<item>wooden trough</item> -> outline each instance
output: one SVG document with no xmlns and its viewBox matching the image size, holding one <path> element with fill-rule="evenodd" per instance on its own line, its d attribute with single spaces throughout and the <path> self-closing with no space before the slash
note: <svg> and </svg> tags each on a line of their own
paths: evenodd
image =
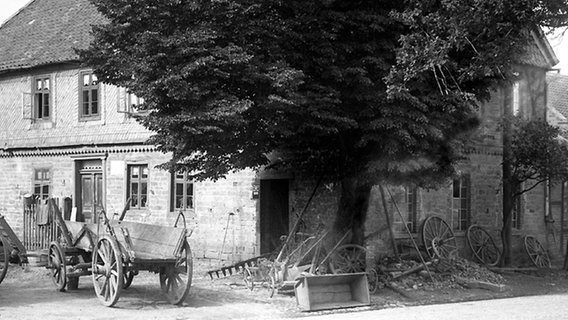
<svg viewBox="0 0 568 320">
<path fill-rule="evenodd" d="M 298 278 L 295 288 L 295 294 L 298 306 L 304 311 L 313 311 L 327 309 L 343 308 L 365 306 L 370 305 L 370 298 L 366 273 L 347 273 L 345 274 L 336 274 L 307 276 Z"/>
</svg>

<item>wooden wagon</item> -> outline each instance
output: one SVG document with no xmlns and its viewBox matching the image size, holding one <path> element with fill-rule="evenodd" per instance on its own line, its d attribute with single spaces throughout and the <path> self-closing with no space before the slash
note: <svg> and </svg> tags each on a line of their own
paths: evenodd
<svg viewBox="0 0 568 320">
<path fill-rule="evenodd" d="M 108 219 L 104 211 L 99 212 L 97 219 L 98 223 L 88 223 L 63 220 L 61 214 L 53 203 L 54 207 L 54 217 L 62 234 L 61 239 L 50 243 L 47 268 L 51 270 L 51 277 L 58 290 L 63 291 L 67 288 L 76 290 L 80 276 L 91 276 L 96 294 L 104 306 L 112 306 L 117 302 L 122 290 L 129 287 L 134 277 L 139 271 L 144 270 L 159 274 L 161 289 L 170 303 L 181 304 L 188 294 L 192 279 L 192 258 L 186 227 L 170 227 Z"/>
</svg>

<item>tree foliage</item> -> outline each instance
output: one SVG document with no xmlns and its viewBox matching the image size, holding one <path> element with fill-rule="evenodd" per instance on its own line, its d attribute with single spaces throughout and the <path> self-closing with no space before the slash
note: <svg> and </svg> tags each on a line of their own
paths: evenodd
<svg viewBox="0 0 568 320">
<path fill-rule="evenodd" d="M 540 120 L 524 120 L 516 116 L 512 124 L 511 154 L 512 156 L 511 162 L 513 183 L 517 186 L 515 196 L 522 194 L 537 186 L 538 184 L 548 180 L 555 181 L 563 181 L 568 180 L 568 148 L 565 140 L 560 134 L 560 129 L 549 125 L 546 121 Z M 523 182 L 529 182 L 522 188 Z"/>
<path fill-rule="evenodd" d="M 145 99 L 151 114 L 140 121 L 155 133 L 150 142 L 165 152 L 172 152 L 173 158 L 165 167 L 176 165 L 203 178 L 219 178 L 231 170 L 268 165 L 286 166 L 335 179 L 353 176 L 361 177 L 396 178 L 413 173 L 412 178 L 444 176 L 452 173 L 452 165 L 460 156 L 460 136 L 476 125 L 476 101 L 486 98 L 493 87 L 509 78 L 511 69 L 528 37 L 525 31 L 529 26 L 546 23 L 566 8 L 538 1 L 329 1 L 303 1 L 255 0 L 235 1 L 143 0 L 134 2 L 125 0 L 92 0 L 110 23 L 94 27 L 95 42 L 80 55 L 107 82 L 125 87 Z"/>
<path fill-rule="evenodd" d="M 91 0 L 109 22 L 93 28 L 94 40 L 89 48 L 80 52 L 81 57 L 105 82 L 126 87 L 138 96 L 144 97 L 150 113 L 139 120 L 155 133 L 148 142 L 173 155 L 171 161 L 161 167 L 192 172 L 199 179 L 217 179 L 234 170 L 265 167 L 291 168 L 305 175 L 323 176 L 329 181 L 342 181 L 345 197 L 360 198 L 355 194 L 370 191 L 370 186 L 380 181 L 413 182 L 419 184 L 430 184 L 453 175 L 455 162 L 462 158 L 462 142 L 478 123 L 476 110 L 494 88 L 511 80 L 514 64 L 521 63 L 526 44 L 532 39 L 531 28 L 546 25 L 562 25 L 568 6 L 566 0 L 285 0 Z M 365 211 L 364 198 L 361 203 L 339 206 Z"/>
</svg>

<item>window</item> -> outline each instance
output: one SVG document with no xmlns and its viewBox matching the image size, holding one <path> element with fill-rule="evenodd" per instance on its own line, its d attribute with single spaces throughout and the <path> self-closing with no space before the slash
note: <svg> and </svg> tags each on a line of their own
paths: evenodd
<svg viewBox="0 0 568 320">
<path fill-rule="evenodd" d="M 512 113 L 514 116 L 518 116 L 521 114 L 520 93 L 520 83 L 516 81 L 513 85 L 512 90 Z"/>
<path fill-rule="evenodd" d="M 33 95 L 33 119 L 40 119 L 42 120 L 49 119 L 50 115 L 50 76 L 42 76 L 40 77 L 36 77 L 34 78 L 32 91 Z"/>
<path fill-rule="evenodd" d="M 45 168 L 39 169 L 34 169 L 34 179 L 33 183 L 34 187 L 34 194 L 38 200 L 47 200 L 50 195 L 50 181 L 51 183 L 50 174 L 50 170 Z"/>
<path fill-rule="evenodd" d="M 129 165 L 128 168 L 127 195 L 131 198 L 130 207 L 133 208 L 140 209 L 147 208 L 148 196 L 148 175 L 149 171 L 147 165 Z"/>
<path fill-rule="evenodd" d="M 188 177 L 187 173 L 173 173 L 172 176 L 170 211 L 194 209 L 194 194 L 193 181 Z"/>
<path fill-rule="evenodd" d="M 100 117 L 99 98 L 99 84 L 97 76 L 91 72 L 82 72 L 81 75 L 80 102 L 80 117 L 85 120 L 90 119 L 97 119 Z"/>
<path fill-rule="evenodd" d="M 459 231 L 466 231 L 469 226 L 470 216 L 470 180 L 469 175 L 463 175 L 453 180 L 452 189 L 452 221 L 453 229 Z"/>
<path fill-rule="evenodd" d="M 404 218 L 404 222 L 398 213 L 394 214 L 393 222 L 395 231 L 401 233 L 407 233 L 406 228 L 413 233 L 417 232 L 416 228 L 417 212 L 417 188 L 409 187 L 404 187 L 404 203 L 400 206 L 401 213 Z"/>
<path fill-rule="evenodd" d="M 145 100 L 141 97 L 129 92 L 126 88 L 122 87 L 118 87 L 118 102 L 117 111 L 120 113 L 136 114 L 143 113 L 147 112 L 147 109 L 144 104 Z"/>
</svg>

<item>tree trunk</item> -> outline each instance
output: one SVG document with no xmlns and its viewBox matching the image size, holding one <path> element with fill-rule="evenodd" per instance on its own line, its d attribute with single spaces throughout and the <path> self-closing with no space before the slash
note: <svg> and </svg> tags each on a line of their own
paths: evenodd
<svg viewBox="0 0 568 320">
<path fill-rule="evenodd" d="M 515 189 L 513 183 L 511 157 L 512 157 L 511 142 L 512 129 L 511 125 L 512 103 L 511 88 L 504 89 L 503 130 L 502 136 L 503 142 L 502 180 L 503 188 L 502 200 L 503 208 L 502 218 L 503 224 L 501 233 L 501 237 L 503 248 L 500 264 L 502 267 L 511 265 L 511 242 L 512 214 L 514 202 L 513 195 Z"/>
<path fill-rule="evenodd" d="M 352 232 L 351 243 L 360 245 L 364 245 L 364 227 L 372 186 L 365 184 L 360 184 L 357 178 L 344 178 L 341 182 L 341 195 L 335 220 L 334 226 L 334 230 L 337 236 L 341 237 L 346 232 L 350 229 Z"/>
<path fill-rule="evenodd" d="M 514 204 L 513 192 L 514 188 L 511 184 L 512 183 L 503 181 L 503 218 L 502 220 L 503 224 L 501 232 L 501 237 L 503 248 L 500 264 L 503 268 L 511 265 L 511 249 L 512 241 L 511 243 L 512 225 L 512 215 Z"/>
</svg>

